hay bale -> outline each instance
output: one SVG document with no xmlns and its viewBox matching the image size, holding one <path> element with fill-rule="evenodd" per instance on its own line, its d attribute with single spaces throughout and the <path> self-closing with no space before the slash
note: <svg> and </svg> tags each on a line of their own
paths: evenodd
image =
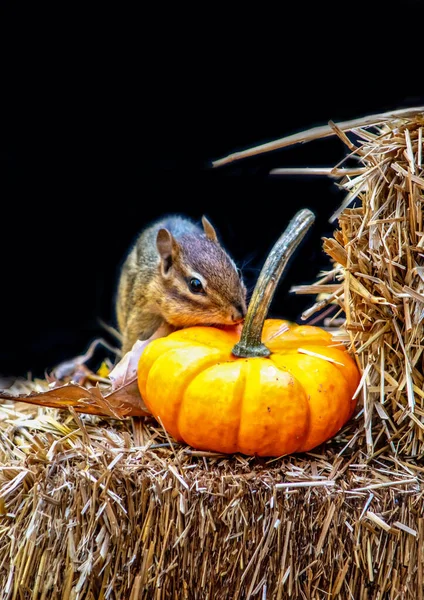
<svg viewBox="0 0 424 600">
<path fill-rule="evenodd" d="M 172 441 L 154 420 L 137 418 L 120 420 L 5 401 L 0 407 L 0 600 L 221 600 L 270 599 L 423 600 L 424 537 L 422 443 L 423 418 L 422 319 L 424 298 L 421 249 L 424 245 L 421 209 L 424 185 L 422 154 L 423 111 L 353 126 L 356 143 L 335 126 L 331 128 L 349 145 L 350 155 L 362 164 L 349 167 L 338 166 L 329 172 L 349 194 L 337 215 L 340 224 L 333 238 L 325 240 L 325 250 L 334 261 L 334 268 L 314 285 L 297 290 L 301 293 L 327 294 L 308 310 L 305 318 L 321 313 L 331 305 L 344 314 L 345 334 L 363 372 L 363 407 L 335 438 L 308 453 L 269 460 L 200 452 Z M 18 393 L 48 388 L 47 381 L 15 383 Z M 346 208 L 355 199 L 359 204 L 354 208 Z"/>
<path fill-rule="evenodd" d="M 338 305 L 345 314 L 345 329 L 349 334 L 351 345 L 363 374 L 363 420 L 369 456 L 386 444 L 393 453 L 408 457 L 421 456 L 424 450 L 423 331 L 424 301 L 424 234 L 423 221 L 424 183 L 424 155 L 423 144 L 424 110 L 411 115 L 353 129 L 353 140 L 334 125 L 333 130 L 348 146 L 350 151 L 344 162 L 353 160 L 360 164 L 352 168 L 339 165 L 329 174 L 340 179 L 339 186 L 347 195 L 333 219 L 338 218 L 338 228 L 331 239 L 324 239 L 324 251 L 334 260 L 334 268 L 325 282 L 307 289 L 307 293 L 327 292 L 327 299 L 308 309 L 306 317 L 320 310 L 331 301 Z M 356 200 L 357 207 L 347 209 Z M 305 292 L 301 285 L 296 291 Z"/>
<path fill-rule="evenodd" d="M 422 467 L 384 456 L 370 461 L 361 447 L 353 451 L 351 441 L 359 442 L 357 426 L 353 425 L 319 451 L 272 460 L 199 453 L 169 440 L 155 422 L 136 419 L 125 421 L 102 420 L 98 417 L 24 405 L 15 408 L 6 404 L 1 408 L 0 527 L 0 585 L 3 600 L 41 600 L 96 599 L 123 600 L 260 599 L 385 598 L 420 599 L 417 590 L 422 590 L 424 533 L 421 484 Z"/>
</svg>

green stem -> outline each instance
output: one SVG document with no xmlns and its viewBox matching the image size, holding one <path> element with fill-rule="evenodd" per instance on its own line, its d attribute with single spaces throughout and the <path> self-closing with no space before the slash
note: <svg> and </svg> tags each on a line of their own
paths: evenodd
<svg viewBox="0 0 424 600">
<path fill-rule="evenodd" d="M 263 325 L 276 288 L 282 274 L 290 258 L 315 220 L 314 214 L 309 209 L 303 209 L 296 214 L 270 252 L 261 271 L 249 304 L 242 331 L 240 341 L 234 346 L 232 353 L 239 357 L 266 357 L 270 355 L 270 351 L 261 341 Z"/>
</svg>

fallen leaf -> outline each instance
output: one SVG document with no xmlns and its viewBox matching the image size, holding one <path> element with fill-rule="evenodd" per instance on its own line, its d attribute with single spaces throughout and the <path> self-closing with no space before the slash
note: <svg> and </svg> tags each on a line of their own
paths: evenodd
<svg viewBox="0 0 424 600">
<path fill-rule="evenodd" d="M 46 391 L 15 395 L 5 391 L 0 391 L 0 398 L 5 400 L 18 401 L 40 406 L 62 409 L 72 407 L 78 412 L 112 417 L 117 419 L 121 419 L 131 416 L 146 416 L 150 414 L 142 399 L 138 390 L 137 379 L 127 381 L 125 385 L 115 390 L 102 391 L 98 385 L 88 388 L 72 383 L 58 386 Z"/>
</svg>

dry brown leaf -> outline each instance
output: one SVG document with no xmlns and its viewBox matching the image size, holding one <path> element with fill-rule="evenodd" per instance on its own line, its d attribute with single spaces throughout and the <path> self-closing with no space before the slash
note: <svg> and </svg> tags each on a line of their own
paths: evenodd
<svg viewBox="0 0 424 600">
<path fill-rule="evenodd" d="M 108 416 L 118 419 L 122 419 L 129 416 L 145 416 L 149 413 L 141 398 L 136 379 L 126 381 L 126 384 L 115 390 L 104 393 L 98 385 L 89 388 L 73 383 L 58 386 L 46 391 L 15 395 L 6 391 L 0 391 L 0 399 L 23 402 L 40 406 L 62 409 L 72 407 L 78 412 L 90 414 Z"/>
</svg>

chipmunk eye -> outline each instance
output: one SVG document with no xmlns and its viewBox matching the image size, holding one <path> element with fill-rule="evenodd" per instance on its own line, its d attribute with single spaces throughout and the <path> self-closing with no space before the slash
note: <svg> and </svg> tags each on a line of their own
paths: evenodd
<svg viewBox="0 0 424 600">
<path fill-rule="evenodd" d="M 204 289 L 202 284 L 200 280 L 196 278 L 191 278 L 189 281 L 189 287 L 192 293 L 203 293 Z"/>
</svg>

